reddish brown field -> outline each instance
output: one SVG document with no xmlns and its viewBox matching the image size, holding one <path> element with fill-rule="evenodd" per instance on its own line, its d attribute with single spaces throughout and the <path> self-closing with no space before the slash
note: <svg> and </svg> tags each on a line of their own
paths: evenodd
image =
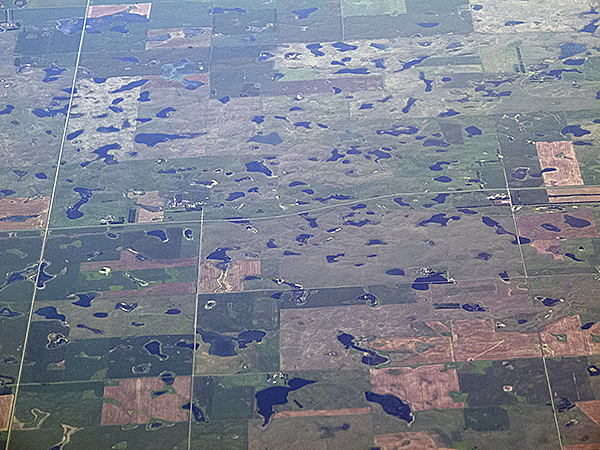
<svg viewBox="0 0 600 450">
<path fill-rule="evenodd" d="M 156 212 L 149 211 L 143 208 L 139 207 L 137 222 L 140 223 L 150 223 L 163 220 L 164 216 L 164 211 L 162 208 L 164 205 L 164 197 L 160 195 L 158 190 L 156 191 L 149 191 L 142 195 L 136 195 L 130 192 L 128 193 L 128 197 L 135 200 L 138 205 L 161 207 L 161 210 Z"/>
<path fill-rule="evenodd" d="M 452 343 L 450 337 L 440 336 L 424 337 L 400 337 L 378 338 L 368 343 L 370 347 L 377 350 L 392 351 L 399 351 L 406 354 L 414 353 L 414 356 L 402 361 L 404 365 L 412 365 L 438 363 L 449 362 L 453 361 Z M 420 353 L 416 348 L 419 343 L 424 345 L 434 347 Z"/>
<path fill-rule="evenodd" d="M 535 240 L 529 245 L 537 250 L 537 254 L 545 254 L 552 255 L 555 260 L 564 260 L 564 256 L 561 249 L 560 240 L 557 238 L 553 239 L 541 240 Z"/>
<path fill-rule="evenodd" d="M 12 395 L 2 395 L 0 398 L 0 431 L 4 431 L 8 430 L 8 426 L 10 421 L 10 416 L 12 404 L 14 396 Z"/>
<path fill-rule="evenodd" d="M 560 236 L 567 238 L 598 237 L 598 233 L 591 211 L 585 210 L 583 211 L 575 211 L 568 213 L 570 216 L 591 222 L 591 225 L 581 228 L 569 226 L 565 221 L 565 214 L 561 213 L 544 213 L 528 216 L 517 216 L 516 220 L 518 229 L 521 236 L 536 240 L 544 240 L 555 239 Z M 544 228 L 540 225 L 549 223 L 562 230 L 559 232 L 551 231 Z"/>
<path fill-rule="evenodd" d="M 414 369 L 406 367 L 385 369 L 370 369 L 371 381 L 374 392 L 381 394 L 392 394 L 409 403 L 414 411 L 425 410 L 435 408 L 441 409 L 464 408 L 464 403 L 453 403 L 452 399 L 447 393 L 451 391 L 460 391 L 456 369 L 451 369 L 444 371 L 444 364 L 420 366 Z"/>
<path fill-rule="evenodd" d="M 174 267 L 195 266 L 197 263 L 197 257 L 178 259 L 160 259 L 148 261 L 137 261 L 134 254 L 132 252 L 124 250 L 122 251 L 120 260 L 116 261 L 104 261 L 82 262 L 80 265 L 80 271 L 96 271 L 103 267 L 109 267 L 116 271 L 154 269 L 158 269 Z"/>
<path fill-rule="evenodd" d="M 288 411 L 282 411 L 275 414 L 274 418 L 304 417 L 329 416 L 359 415 L 370 414 L 372 408 L 368 407 L 364 407 L 362 408 L 350 408 L 346 409 L 326 410 L 310 410 Z"/>
<path fill-rule="evenodd" d="M 600 426 L 600 400 L 592 400 L 594 401 L 576 402 L 576 406 L 587 416 L 593 421 Z"/>
<path fill-rule="evenodd" d="M 194 36 L 186 38 L 183 29 L 179 28 L 180 29 L 154 29 L 148 30 L 147 38 L 151 38 L 155 36 L 160 36 L 168 34 L 172 37 L 164 41 L 156 41 L 150 40 L 146 42 L 146 50 L 155 49 L 162 49 L 185 48 L 189 46 L 198 47 L 205 47 L 210 46 L 211 40 L 211 28 L 204 28 L 202 33 Z"/>
<path fill-rule="evenodd" d="M 209 262 L 202 264 L 200 268 L 199 287 L 199 292 L 210 294 L 218 292 L 239 292 L 243 291 L 243 280 L 246 276 L 253 275 L 260 275 L 261 271 L 261 267 L 260 260 L 240 260 L 234 262 L 226 273 L 224 278 L 221 278 L 222 274 L 221 270 L 216 268 L 213 263 Z"/>
<path fill-rule="evenodd" d="M 227 272 L 226 277 L 224 281 L 228 292 L 236 292 L 243 291 L 243 279 L 247 276 L 252 275 L 256 275 L 260 276 L 261 272 L 261 265 L 260 260 L 238 260 L 240 261 L 235 261 Z"/>
<path fill-rule="evenodd" d="M 151 390 L 157 391 L 163 389 L 164 384 L 159 378 L 131 379 L 119 380 L 119 386 L 106 386 L 104 390 L 104 398 L 111 398 L 121 403 L 121 406 L 108 403 L 103 403 L 101 425 L 120 425 L 128 423 L 147 423 L 152 418 L 156 418 L 176 422 L 187 422 L 189 412 L 180 408 L 190 398 L 190 377 L 176 377 L 173 387 L 178 394 L 164 394 L 154 399 L 150 395 Z"/>
<path fill-rule="evenodd" d="M 563 450 L 600 450 L 600 443 L 596 443 L 594 444 L 578 444 L 566 445 L 562 446 Z"/>
<path fill-rule="evenodd" d="M 218 269 L 211 263 L 206 262 L 200 266 L 199 275 L 199 280 L 198 289 L 200 294 L 212 294 L 218 291 L 221 286 L 218 280 L 222 272 L 222 271 Z"/>
<path fill-rule="evenodd" d="M 538 334 L 527 334 L 512 332 L 495 332 L 493 322 L 489 320 L 461 320 L 451 321 L 454 346 L 454 354 L 456 361 L 489 360 L 526 358 L 541 357 Z"/>
<path fill-rule="evenodd" d="M 546 326 L 540 335 L 543 346 L 543 351 L 545 356 L 574 356 L 595 355 L 600 354 L 600 343 L 596 342 L 592 342 L 592 335 L 600 335 L 600 323 L 596 324 L 587 330 L 581 330 L 581 321 L 579 315 L 575 315 L 561 319 Z"/>
<path fill-rule="evenodd" d="M 87 18 L 96 18 L 114 14 L 120 12 L 129 10 L 130 13 L 142 15 L 148 17 L 150 16 L 151 3 L 140 3 L 136 4 L 131 4 L 109 5 L 96 5 L 90 6 L 88 11 Z"/>
<path fill-rule="evenodd" d="M 0 218 L 15 216 L 27 216 L 34 215 L 38 217 L 33 217 L 21 222 L 0 221 L 0 230 L 12 230 L 35 229 L 45 227 L 47 220 L 50 197 L 43 197 L 43 198 L 30 201 L 26 198 L 5 198 L 0 200 Z"/>
<path fill-rule="evenodd" d="M 429 322 L 425 322 L 426 325 L 435 331 L 441 334 L 442 333 L 447 332 L 445 333 L 450 333 L 450 329 L 443 323 L 438 321 L 433 321 Z"/>
<path fill-rule="evenodd" d="M 424 431 L 419 431 L 415 432 L 394 433 L 378 435 L 374 435 L 374 444 L 382 450 L 451 450 L 444 447 L 438 447 L 433 439 Z"/>
<path fill-rule="evenodd" d="M 550 172 L 544 172 L 542 175 L 546 186 L 562 186 L 583 185 L 583 181 L 573 146 L 572 141 L 559 141 L 551 143 L 543 142 L 536 142 L 536 146 L 540 163 L 542 170 L 548 168 L 553 168 L 557 170 Z"/>
<path fill-rule="evenodd" d="M 596 187 L 582 187 L 575 187 L 556 189 L 547 189 L 547 193 L 550 203 L 559 203 L 582 202 L 596 202 L 600 201 L 600 188 Z"/>
</svg>

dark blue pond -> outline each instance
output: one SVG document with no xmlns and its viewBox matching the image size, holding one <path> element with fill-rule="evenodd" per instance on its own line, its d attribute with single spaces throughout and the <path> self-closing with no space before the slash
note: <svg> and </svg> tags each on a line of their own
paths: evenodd
<svg viewBox="0 0 600 450">
<path fill-rule="evenodd" d="M 564 253 L 564 257 L 565 256 L 575 261 L 579 262 L 583 262 L 584 260 L 578 258 L 572 253 Z"/>
<path fill-rule="evenodd" d="M 431 223 L 435 223 L 439 224 L 444 227 L 447 226 L 448 222 L 451 220 L 457 221 L 460 220 L 460 216 L 456 216 L 446 217 L 446 213 L 438 213 L 440 214 L 435 214 L 430 218 L 422 221 L 418 223 L 418 226 L 426 226 Z"/>
<path fill-rule="evenodd" d="M 57 308 L 53 306 L 43 307 L 39 308 L 34 311 L 35 314 L 43 317 L 49 320 L 59 320 L 65 323 L 66 319 L 66 316 L 62 314 L 58 313 Z"/>
<path fill-rule="evenodd" d="M 402 197 L 398 197 L 393 199 L 395 203 L 396 203 L 401 206 L 408 206 L 412 208 L 411 205 L 405 202 L 404 202 Z"/>
<path fill-rule="evenodd" d="M 191 407 L 193 416 L 195 421 L 198 422 L 205 422 L 206 420 L 203 412 L 200 407 L 199 407 L 194 403 L 192 403 L 188 401 L 187 403 L 180 407 L 185 410 L 190 410 L 190 406 Z"/>
<path fill-rule="evenodd" d="M 561 229 L 552 224 L 548 223 L 545 223 L 541 224 L 541 227 L 549 231 L 558 232 L 562 231 L 561 230 Z"/>
<path fill-rule="evenodd" d="M 144 347 L 149 354 L 159 357 L 161 359 L 167 359 L 168 355 L 162 353 L 162 348 L 161 350 L 162 344 L 157 340 L 152 340 L 144 345 Z"/>
<path fill-rule="evenodd" d="M 16 215 L 8 216 L 0 218 L 0 222 L 4 222 L 19 223 L 25 222 L 30 219 L 33 218 L 39 217 L 39 214 L 36 214 L 32 215 Z"/>
<path fill-rule="evenodd" d="M 372 150 L 368 151 L 368 154 L 376 156 L 375 157 L 374 162 L 377 163 L 382 159 L 390 159 L 391 155 L 388 153 L 379 149 L 374 149 L 376 150 Z"/>
<path fill-rule="evenodd" d="M 595 33 L 599 26 L 599 25 L 596 24 L 600 21 L 600 19 L 593 19 L 591 22 L 586 25 L 580 30 L 577 31 L 582 32 L 593 34 L 594 33 Z"/>
<path fill-rule="evenodd" d="M 338 262 L 338 258 L 345 256 L 345 253 L 339 253 L 341 254 L 331 255 L 326 255 L 326 259 L 328 263 L 334 263 Z"/>
<path fill-rule="evenodd" d="M 315 197 L 314 200 L 319 202 L 322 203 L 326 203 L 330 200 L 351 200 L 355 198 L 356 197 L 352 196 L 341 194 L 333 194 L 329 196 L 324 198 L 322 197 Z"/>
<path fill-rule="evenodd" d="M 300 378 L 293 378 L 287 381 L 288 386 L 273 386 L 257 392 L 255 395 L 257 407 L 257 413 L 264 418 L 263 427 L 267 425 L 270 419 L 275 413 L 273 406 L 278 405 L 285 405 L 288 401 L 288 394 L 303 387 L 316 382 L 317 381 L 307 380 Z"/>
<path fill-rule="evenodd" d="M 137 101 L 142 102 L 146 102 L 150 101 L 150 99 L 149 95 L 150 95 L 149 91 L 142 91 L 139 96 L 137 100 Z"/>
<path fill-rule="evenodd" d="M 440 161 L 438 162 L 437 162 L 433 165 L 429 166 L 429 169 L 433 171 L 441 171 L 445 168 L 442 166 L 446 165 L 450 165 L 452 162 L 446 161 Z M 452 161 L 454 162 L 458 162 L 456 161 Z"/>
<path fill-rule="evenodd" d="M 439 204 L 444 204 L 447 198 L 450 194 L 445 194 L 441 193 L 436 196 L 437 197 L 432 198 L 432 200 Z"/>
<path fill-rule="evenodd" d="M 430 92 L 432 89 L 433 81 L 435 80 L 431 79 L 427 79 L 425 78 L 425 74 L 424 72 L 420 72 L 419 75 L 419 79 L 424 82 L 426 86 L 425 88 L 425 92 Z"/>
<path fill-rule="evenodd" d="M 484 312 L 486 311 L 484 307 L 483 307 L 477 303 L 467 303 L 462 305 L 462 309 L 469 312 Z"/>
<path fill-rule="evenodd" d="M 4 307 L 0 309 L 0 318 L 13 318 L 18 317 L 23 315 L 23 314 L 16 311 L 12 311 L 9 307 Z"/>
<path fill-rule="evenodd" d="M 391 394 L 382 395 L 367 391 L 365 393 L 365 397 L 367 401 L 380 404 L 385 412 L 390 415 L 400 418 L 410 424 L 414 420 L 410 406 L 397 397 Z"/>
<path fill-rule="evenodd" d="M 443 112 L 439 114 L 439 117 L 451 117 L 461 114 L 453 109 L 449 109 L 448 111 Z"/>
<path fill-rule="evenodd" d="M 238 343 L 239 348 L 246 348 L 248 344 L 254 342 L 258 343 L 262 342 L 262 339 L 266 336 L 266 332 L 259 330 L 247 330 L 240 333 L 236 339 Z"/>
<path fill-rule="evenodd" d="M 310 44 L 306 45 L 306 47 L 315 57 L 326 56 L 324 55 L 326 54 L 319 50 L 322 46 L 322 45 L 318 43 L 313 43 L 315 44 Z"/>
<path fill-rule="evenodd" d="M 92 192 L 100 190 L 101 189 L 89 189 L 81 187 L 73 188 L 73 191 L 80 195 L 80 200 L 73 206 L 68 208 L 66 212 L 67 218 L 71 220 L 77 219 L 83 217 L 83 213 L 79 211 L 79 208 L 89 201 L 92 196 Z"/>
<path fill-rule="evenodd" d="M 156 117 L 161 118 L 167 118 L 173 115 L 172 113 L 176 112 L 176 109 L 172 107 L 167 107 L 156 113 Z"/>
<path fill-rule="evenodd" d="M 349 68 L 345 68 L 339 70 L 334 73 L 337 74 L 351 74 L 366 75 L 370 73 L 367 68 L 352 68 L 354 69 Z"/>
<path fill-rule="evenodd" d="M 337 49 L 341 52 L 345 52 L 355 50 L 358 48 L 357 46 L 344 43 L 345 42 L 337 42 L 332 44 L 332 48 L 333 47 Z"/>
<path fill-rule="evenodd" d="M 536 299 L 540 300 L 544 306 L 551 307 L 558 303 L 562 302 L 561 301 L 560 299 L 555 299 L 548 297 L 536 297 Z"/>
<path fill-rule="evenodd" d="M 442 303 L 434 303 L 433 306 L 435 310 L 456 310 L 460 309 L 460 304 L 455 302 L 446 302 Z"/>
<path fill-rule="evenodd" d="M 243 192 L 233 192 L 232 194 L 231 192 L 225 200 L 228 201 L 233 201 L 240 198 L 245 197 L 245 193 Z"/>
<path fill-rule="evenodd" d="M 67 70 L 66 69 L 62 69 L 54 65 L 50 67 L 45 69 L 43 69 L 46 74 L 42 81 L 44 83 L 46 83 L 56 81 L 59 79 L 59 75 L 60 75 Z"/>
<path fill-rule="evenodd" d="M 582 129 L 580 125 L 571 125 L 565 127 L 561 129 L 561 134 L 565 135 L 570 133 L 577 137 L 580 137 L 591 133 L 590 131 L 583 129 Z"/>
<path fill-rule="evenodd" d="M 86 324 L 77 324 L 76 326 L 77 328 L 86 329 L 94 333 L 94 334 L 101 335 L 105 333 L 100 329 L 93 328 L 85 325 Z"/>
<path fill-rule="evenodd" d="M 200 334 L 204 342 L 210 344 L 209 350 L 208 351 L 209 355 L 212 355 L 224 357 L 234 356 L 238 354 L 236 350 L 236 342 L 234 338 L 222 335 L 218 333 L 198 330 L 198 334 Z"/>
<path fill-rule="evenodd" d="M 406 114 L 410 111 L 411 107 L 416 103 L 418 99 L 410 97 L 407 101 L 406 105 L 403 107 L 402 112 Z"/>
<path fill-rule="evenodd" d="M 397 268 L 393 268 L 386 271 L 387 276 L 388 275 L 395 276 L 405 276 L 405 271 L 402 269 Z"/>
<path fill-rule="evenodd" d="M 96 299 L 97 293 L 95 292 L 89 292 L 87 293 L 75 294 L 78 298 L 77 302 L 72 302 L 72 304 L 77 306 L 84 307 L 89 307 L 91 306 L 91 302 L 95 297 Z"/>
<path fill-rule="evenodd" d="M 572 43 L 568 42 L 560 45 L 560 49 L 561 51 L 559 59 L 567 58 L 586 51 L 588 45 L 579 43 Z"/>
<path fill-rule="evenodd" d="M 131 82 L 126 84 L 115 90 L 109 92 L 111 93 L 111 94 L 123 92 L 131 90 L 142 86 L 148 82 L 150 80 L 146 79 L 142 79 L 140 80 Z"/>
<path fill-rule="evenodd" d="M 296 236 L 295 240 L 300 243 L 303 244 L 307 244 L 309 239 L 314 236 L 312 235 L 303 233 L 297 236 Z"/>
<path fill-rule="evenodd" d="M 439 139 L 427 139 L 423 141 L 423 146 L 427 147 L 436 146 L 446 148 L 452 145 L 448 143 L 443 140 Z"/>
<path fill-rule="evenodd" d="M 247 142 L 254 142 L 272 145 L 275 146 L 281 144 L 283 140 L 277 132 L 273 132 L 267 135 L 258 134 L 250 138 Z"/>
<path fill-rule="evenodd" d="M 318 228 L 317 219 L 318 218 L 312 218 L 307 216 L 308 213 L 302 213 L 304 214 L 300 214 L 309 224 L 310 228 Z"/>
<path fill-rule="evenodd" d="M 0 194 L 2 194 L 2 197 L 0 198 L 4 198 L 7 197 L 16 193 L 16 191 L 9 189 L 2 189 L 1 191 L 0 189 Z"/>
<path fill-rule="evenodd" d="M 155 237 L 159 239 L 163 242 L 167 242 L 168 238 L 166 232 L 162 230 L 158 229 L 156 230 L 149 231 L 146 233 L 148 236 L 152 236 Z"/>
<path fill-rule="evenodd" d="M 433 273 L 426 276 L 421 277 L 417 277 L 411 286 L 412 289 L 423 291 L 428 290 L 430 284 L 451 284 L 441 273 Z"/>
<path fill-rule="evenodd" d="M 579 228 L 584 228 L 591 225 L 591 222 L 587 220 L 578 218 L 565 213 L 564 217 L 565 219 L 565 223 L 572 227 Z"/>
<path fill-rule="evenodd" d="M 482 135 L 482 132 L 478 127 L 474 126 L 470 126 L 464 129 L 467 131 L 468 135 L 468 136 L 466 137 L 471 138 L 474 136 Z"/>
<path fill-rule="evenodd" d="M 345 157 L 347 155 L 341 154 L 339 153 L 337 149 L 333 149 L 332 152 L 332 156 L 325 161 L 330 162 L 336 161 Z"/>
<path fill-rule="evenodd" d="M 264 165 L 263 161 L 253 161 L 245 164 L 247 173 L 248 172 L 255 172 L 262 173 L 269 177 L 273 175 L 272 171 L 267 167 Z"/>
<path fill-rule="evenodd" d="M 11 113 L 14 109 L 14 106 L 9 104 L 2 110 L 0 110 L 0 115 L 7 115 Z"/>
<path fill-rule="evenodd" d="M 86 324 L 77 324 L 76 327 L 79 328 L 86 329 L 94 333 L 94 334 L 101 335 L 105 333 L 100 329 L 93 328 L 85 325 Z"/>
<path fill-rule="evenodd" d="M 358 346 L 354 343 L 355 337 L 347 333 L 343 333 L 337 336 L 338 341 L 344 345 L 346 349 L 352 348 L 356 350 L 361 351 L 365 353 L 361 360 L 362 363 L 369 366 L 377 366 L 385 363 L 390 360 L 386 357 L 382 356 L 378 354 L 374 351 L 370 349 L 365 349 Z"/>
<path fill-rule="evenodd" d="M 209 355 L 214 355 L 223 357 L 234 356 L 238 354 L 236 347 L 236 343 L 240 349 L 247 348 L 247 345 L 253 342 L 260 343 L 266 335 L 266 332 L 259 330 L 247 330 L 240 333 L 235 337 L 226 336 L 215 332 L 211 332 L 198 329 L 196 333 L 201 335 L 203 341 L 210 344 Z"/>
<path fill-rule="evenodd" d="M 418 58 L 405 62 L 400 61 L 403 65 L 401 69 L 396 70 L 395 72 L 400 72 L 406 70 L 407 70 L 418 64 L 419 64 L 429 57 L 430 56 L 419 56 Z"/>
</svg>

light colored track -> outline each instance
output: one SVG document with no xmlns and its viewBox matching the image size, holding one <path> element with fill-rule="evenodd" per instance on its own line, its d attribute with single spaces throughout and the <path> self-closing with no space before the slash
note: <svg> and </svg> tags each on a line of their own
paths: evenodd
<svg viewBox="0 0 600 450">
<path fill-rule="evenodd" d="M 71 86 L 71 90 L 68 107 L 65 119 L 59 152 L 56 165 L 56 168 L 48 211 L 47 222 L 43 234 L 42 245 L 38 262 L 38 271 L 34 286 L 34 290 L 31 303 L 21 357 L 10 418 L 6 443 L 6 450 L 10 449 L 10 442 L 12 430 L 15 418 L 16 405 L 18 400 L 18 396 L 28 343 L 36 295 L 38 290 L 37 285 L 38 283 L 46 245 L 49 234 L 52 209 L 57 187 L 63 152 L 67 134 L 68 124 L 74 99 L 77 76 L 81 55 L 87 22 L 87 17 L 90 5 L 90 0 L 87 0 L 85 12 L 83 19 L 83 24 Z"/>
</svg>

